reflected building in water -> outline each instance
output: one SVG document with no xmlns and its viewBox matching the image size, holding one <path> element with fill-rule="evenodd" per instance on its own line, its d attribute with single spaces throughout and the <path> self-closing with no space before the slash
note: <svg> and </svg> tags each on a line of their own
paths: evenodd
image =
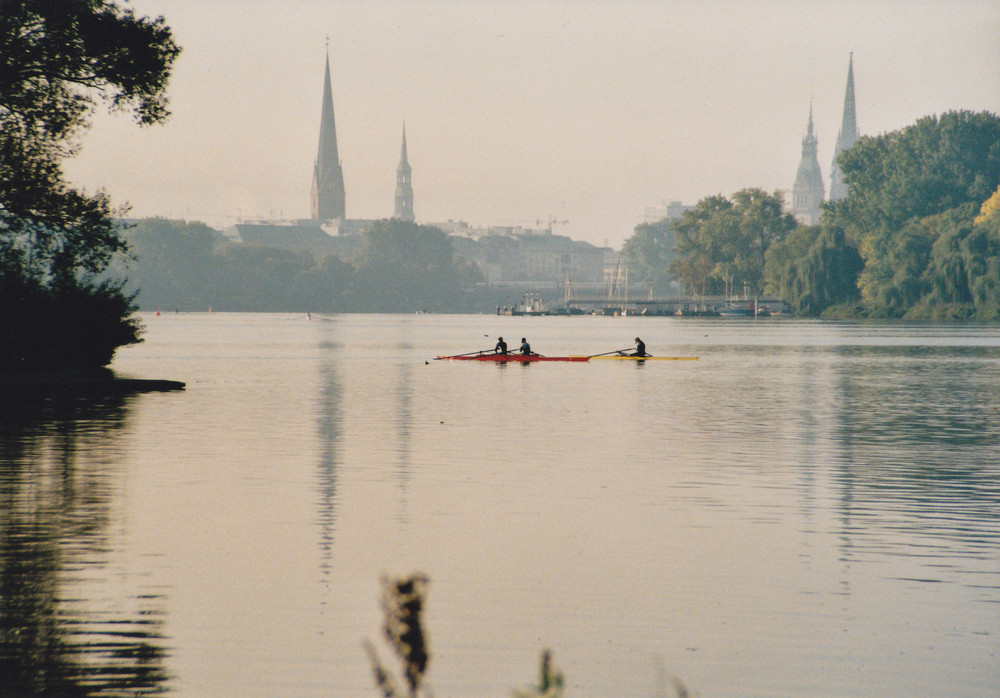
<svg viewBox="0 0 1000 698">
<path fill-rule="evenodd" d="M 342 434 L 342 389 L 333 355 L 337 347 L 333 339 L 328 337 L 319 345 L 325 356 L 320 366 L 319 404 L 317 429 L 320 441 L 320 460 L 318 466 L 318 519 L 320 527 L 321 567 L 324 578 L 328 578 L 331 572 L 336 529 L 338 497 L 338 473 Z M 333 320 L 327 323 L 332 334 Z"/>
<path fill-rule="evenodd" d="M 888 573 L 900 580 L 918 584 L 945 582 L 965 584 L 971 595 L 986 603 L 996 594 L 982 580 L 996 577 L 996 552 L 1000 539 L 995 520 L 1000 507 L 1000 493 L 995 484 L 1000 453 L 1000 425 L 995 416 L 1000 405 L 1000 395 L 988 366 L 996 360 L 990 348 L 965 348 L 966 360 L 956 360 L 956 347 L 844 347 L 840 349 L 842 371 L 837 379 L 838 445 L 841 455 L 831 472 L 838 499 L 841 563 L 861 562 L 887 557 L 897 561 Z M 938 568 L 937 559 L 949 559 L 948 569 Z"/>
</svg>

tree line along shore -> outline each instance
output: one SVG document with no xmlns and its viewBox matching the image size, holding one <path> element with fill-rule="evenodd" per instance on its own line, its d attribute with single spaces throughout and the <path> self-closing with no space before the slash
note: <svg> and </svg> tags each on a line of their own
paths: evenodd
<svg viewBox="0 0 1000 698">
<path fill-rule="evenodd" d="M 754 188 L 704 198 L 678 218 L 638 225 L 625 243 L 621 255 L 630 272 L 632 287 L 662 298 L 681 292 L 688 297 L 720 296 L 735 293 L 783 298 L 795 314 L 803 316 L 998 320 L 1000 312 L 1000 120 L 988 113 L 950 112 L 882 136 L 861 138 L 840 160 L 851 192 L 846 199 L 824 204 L 820 225 L 800 225 L 787 210 L 781 193 Z M 347 254 L 318 256 L 307 251 L 233 243 L 203 224 L 147 218 L 122 233 L 135 259 L 119 258 L 110 268 L 113 277 L 125 279 L 144 309 L 322 312 L 483 312 L 497 303 L 476 267 L 456 256 L 444 230 L 395 219 L 377 221 L 358 235 Z"/>
<path fill-rule="evenodd" d="M 129 229 L 120 225 L 128 209 L 113 207 L 108 192 L 85 193 L 66 183 L 61 162 L 74 153 L 97 105 L 129 113 L 140 126 L 155 125 L 169 117 L 166 83 L 180 49 L 163 18 L 145 18 L 117 2 L 78 2 L 59 7 L 19 2 L 0 15 L 0 321 L 9 330 L 0 344 L 0 370 L 7 372 L 54 368 L 107 366 L 117 348 L 141 341 L 138 307 L 337 312 L 468 312 L 483 303 L 480 271 L 457 258 L 445 231 L 400 220 L 375 221 L 362 235 L 349 258 L 330 255 L 318 259 L 306 252 L 227 243 L 205 225 L 148 219 Z M 639 225 L 621 250 L 635 284 L 658 294 L 680 287 L 685 295 L 719 295 L 732 289 L 784 298 L 795 314 L 804 316 L 914 318 L 994 321 L 1000 319 L 1000 118 L 989 112 L 951 111 L 878 136 L 863 137 L 837 157 L 849 196 L 823 205 L 819 226 L 800 226 L 785 208 L 782 194 L 750 186 L 730 195 L 708 195 L 677 219 Z"/>
</svg>

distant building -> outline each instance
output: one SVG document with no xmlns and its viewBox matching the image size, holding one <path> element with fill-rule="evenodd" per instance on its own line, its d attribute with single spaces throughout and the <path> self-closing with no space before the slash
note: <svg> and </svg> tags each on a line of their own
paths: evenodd
<svg viewBox="0 0 1000 698">
<path fill-rule="evenodd" d="M 342 167 L 338 152 L 331 83 L 329 57 L 327 52 L 326 61 L 318 151 L 313 174 L 311 200 L 312 219 L 322 221 L 346 218 L 346 199 Z"/>
<path fill-rule="evenodd" d="M 374 223 L 374 219 L 350 219 L 346 217 L 346 199 L 342 164 L 339 158 L 332 92 L 329 54 L 326 59 L 317 155 L 314 164 L 311 194 L 311 218 L 306 220 L 242 221 L 227 229 L 224 234 L 234 241 L 270 247 L 306 250 L 319 258 L 328 254 L 344 254 L 357 244 L 343 239 L 358 235 Z M 405 135 L 404 131 L 403 157 L 405 162 Z M 412 212 L 412 190 L 409 205 Z"/>
<path fill-rule="evenodd" d="M 463 221 L 432 224 L 448 233 L 456 255 L 477 267 L 488 285 L 519 286 L 535 290 L 546 285 L 552 287 L 569 284 L 583 288 L 603 284 L 607 268 L 618 262 L 618 255 L 609 248 L 596 246 L 551 233 L 551 228 L 534 229 L 517 226 L 500 226 L 484 228 L 473 228 Z"/>
<path fill-rule="evenodd" d="M 250 245 L 307 251 L 317 259 L 321 259 L 329 255 L 347 256 L 355 249 L 357 239 L 338 234 L 338 225 L 346 221 L 335 221 L 331 224 L 307 219 L 295 221 L 244 221 L 231 226 L 223 231 L 223 235 L 229 240 Z M 369 226 L 372 221 L 365 221 Z"/>
<path fill-rule="evenodd" d="M 809 118 L 806 135 L 802 138 L 802 154 L 793 189 L 792 213 L 799 222 L 808 225 L 815 225 L 819 222 L 820 210 L 820 205 L 824 197 L 824 186 L 817 156 L 817 149 L 818 141 L 813 131 L 813 122 L 812 105 L 810 104 Z"/>
<path fill-rule="evenodd" d="M 689 205 L 685 205 L 678 201 L 673 201 L 669 203 L 663 202 L 661 206 L 649 207 L 645 208 L 645 222 L 650 223 L 654 223 L 664 219 L 671 220 L 680 218 L 684 212 L 695 208 Z"/>
<path fill-rule="evenodd" d="M 610 271 L 619 266 L 619 255 L 611 249 L 553 234 L 553 227 L 567 222 L 550 220 L 547 228 L 527 228 L 516 226 L 473 227 L 462 221 L 430 224 L 447 232 L 456 256 L 480 269 L 488 287 L 502 287 L 508 291 L 567 290 L 570 286 L 582 292 L 605 286 Z M 308 251 L 318 259 L 332 253 L 348 259 L 357 250 L 363 232 L 377 220 L 347 218 L 343 172 L 338 153 L 332 94 L 329 54 L 326 58 L 318 150 L 314 166 L 311 201 L 311 218 L 303 220 L 269 221 L 242 221 L 223 232 L 232 241 L 269 247 Z M 408 159 L 406 131 L 404 124 L 396 182 L 393 218 L 415 223 L 412 172 Z M 655 220 L 678 217 L 691 207 L 672 201 Z"/>
<path fill-rule="evenodd" d="M 837 157 L 845 150 L 851 147 L 858 140 L 858 132 L 856 115 L 854 81 L 853 70 L 853 52 L 850 57 L 843 111 L 842 123 L 835 146 L 830 178 L 831 183 L 829 199 L 833 201 L 844 198 L 849 194 L 837 162 Z"/>
<path fill-rule="evenodd" d="M 411 168 L 408 162 L 405 125 L 402 134 L 402 141 L 400 162 L 397 169 L 397 175 L 395 195 L 395 210 L 394 217 L 401 220 L 411 222 L 415 220 L 413 204 L 413 191 L 411 181 Z"/>
</svg>

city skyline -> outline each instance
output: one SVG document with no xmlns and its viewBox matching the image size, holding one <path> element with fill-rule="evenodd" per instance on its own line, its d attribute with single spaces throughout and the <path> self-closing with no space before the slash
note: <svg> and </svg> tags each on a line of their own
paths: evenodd
<svg viewBox="0 0 1000 698">
<path fill-rule="evenodd" d="M 849 56 L 853 52 L 858 128 L 861 135 L 876 135 L 952 109 L 1000 112 L 1000 7 L 984 2 L 793 3 L 789 2 L 543 3 L 428 2 L 415 7 L 405 3 L 233 2 L 194 3 L 190 0 L 137 0 L 131 4 L 140 15 L 163 15 L 184 49 L 169 87 L 173 115 L 166 126 L 140 129 L 122 116 L 95 115 L 95 127 L 83 137 L 81 154 L 66 167 L 70 181 L 89 190 L 106 188 L 116 204 L 131 202 L 133 215 L 196 219 L 219 225 L 240 218 L 308 218 L 327 39 L 348 219 L 392 217 L 404 121 L 418 223 L 464 220 L 474 225 L 545 225 L 550 218 L 570 221 L 557 232 L 588 242 L 621 246 L 648 207 L 675 200 L 691 204 L 706 196 L 756 186 L 790 193 L 801 156 L 804 116 L 812 99 L 820 163 L 827 179 L 841 117 Z"/>
</svg>

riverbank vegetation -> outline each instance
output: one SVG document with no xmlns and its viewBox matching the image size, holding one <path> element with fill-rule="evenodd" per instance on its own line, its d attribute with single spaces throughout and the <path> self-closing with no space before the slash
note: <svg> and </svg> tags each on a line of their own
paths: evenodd
<svg viewBox="0 0 1000 698">
<path fill-rule="evenodd" d="M 102 276 L 113 259 L 125 253 L 126 245 L 118 230 L 108 195 L 101 191 L 90 194 L 71 188 L 64 179 L 62 161 L 77 152 L 80 137 L 98 103 L 130 114 L 139 125 L 155 124 L 167 118 L 166 84 L 172 64 L 180 51 L 163 19 L 138 18 L 131 10 L 103 0 L 67 0 L 59 3 L 9 0 L 0 13 L 0 323 L 5 329 L 0 347 L 0 370 L 91 367 L 109 364 L 116 347 L 140 341 L 133 301 L 121 283 Z"/>
<path fill-rule="evenodd" d="M 720 195 L 706 198 L 669 225 L 677 242 L 670 263 L 657 269 L 680 280 L 689 295 L 731 292 L 776 295 L 785 298 L 796 314 L 814 316 L 1000 320 L 1000 118 L 993 114 L 958 111 L 921 119 L 904 129 L 873 137 L 863 137 L 837 160 L 849 189 L 848 198 L 824 204 L 819 226 L 795 226 L 777 205 L 781 197 L 750 189 L 737 192 L 731 200 Z M 647 234 L 637 228 L 633 241 Z"/>
</svg>

